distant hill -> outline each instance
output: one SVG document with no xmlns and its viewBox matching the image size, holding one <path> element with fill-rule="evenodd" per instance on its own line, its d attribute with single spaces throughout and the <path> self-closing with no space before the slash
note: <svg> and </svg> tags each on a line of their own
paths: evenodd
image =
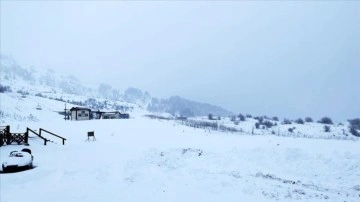
<svg viewBox="0 0 360 202">
<path fill-rule="evenodd" d="M 187 116 L 205 116 L 209 114 L 210 113 L 214 115 L 220 116 L 224 116 L 231 115 L 232 113 L 220 107 L 213 105 L 212 105 L 205 103 L 201 103 L 192 101 L 182 98 L 178 96 L 173 96 L 168 99 L 164 99 L 158 100 L 160 99 L 153 98 L 148 106 L 147 110 L 154 112 L 164 112 L 169 113 L 174 115 Z"/>
<path fill-rule="evenodd" d="M 168 99 L 160 99 L 151 97 L 150 93 L 131 87 L 126 90 L 122 93 L 117 89 L 106 83 L 99 83 L 98 89 L 95 89 L 84 86 L 79 79 L 72 75 L 64 76 L 51 69 L 48 69 L 43 72 L 38 71 L 32 67 L 22 67 L 12 58 L 2 54 L 0 56 L 1 67 L 0 65 L 1 76 L 0 77 L 2 86 L 10 86 L 13 91 L 19 91 L 34 94 L 50 92 L 55 92 L 54 96 L 63 94 L 61 93 L 79 95 L 89 97 L 101 97 L 109 100 L 122 101 L 130 103 L 134 103 L 151 112 L 156 112 L 160 113 L 165 112 L 173 115 L 190 116 L 202 116 L 210 114 L 210 113 L 216 116 L 223 116 L 232 114 L 232 113 L 218 106 L 205 103 L 196 102 L 182 98 L 178 96 L 173 96 Z"/>
<path fill-rule="evenodd" d="M 32 67 L 26 68 L 21 66 L 12 58 L 1 54 L 0 57 L 1 85 L 9 85 L 16 90 L 20 90 L 31 91 L 35 92 L 42 93 L 41 91 L 60 91 L 64 93 L 83 95 L 88 95 L 93 93 L 93 90 L 82 85 L 80 81 L 76 77 L 72 75 L 65 76 L 57 74 L 54 70 L 48 69 L 44 72 L 40 72 Z"/>
</svg>

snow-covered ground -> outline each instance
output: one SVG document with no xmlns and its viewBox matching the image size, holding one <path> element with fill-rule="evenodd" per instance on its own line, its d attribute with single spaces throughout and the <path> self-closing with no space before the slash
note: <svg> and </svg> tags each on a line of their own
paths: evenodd
<svg viewBox="0 0 360 202">
<path fill-rule="evenodd" d="M 172 121 L 150 119 L 142 116 L 145 112 L 140 109 L 134 109 L 130 119 L 122 120 L 65 121 L 56 111 L 62 111 L 65 103 L 29 95 L 25 98 L 18 97 L 16 93 L 1 94 L 1 108 L 2 112 L 1 125 L 11 125 L 11 132 L 25 132 L 26 127 L 36 130 L 41 127 L 66 138 L 65 146 L 61 144 L 61 139 L 48 135 L 43 135 L 55 142 L 44 146 L 41 139 L 32 136 L 29 141 L 34 157 L 34 169 L 22 172 L 8 174 L 0 173 L 0 202 L 21 201 L 68 201 L 148 201 L 275 201 L 360 201 L 360 142 L 351 140 L 321 139 L 282 137 L 274 135 L 250 135 L 243 133 L 230 133 L 191 128 Z M 12 150 L 21 150 L 25 146 L 7 145 L 0 148 L 1 164 L 5 159 Z M 95 131 L 96 141 L 86 141 L 88 131 Z M 308 130 L 312 133 L 318 133 L 305 125 L 303 131 Z M 42 110 L 35 110 L 38 103 L 42 105 Z"/>
<path fill-rule="evenodd" d="M 354 136 L 349 133 L 349 122 L 342 122 L 331 124 L 323 124 L 315 122 L 305 122 L 301 124 L 297 123 L 293 121 L 289 124 L 283 124 L 281 120 L 279 121 L 275 121 L 269 118 L 263 120 L 271 122 L 275 126 L 268 128 L 261 124 L 258 129 L 254 125 L 259 121 L 254 118 L 248 118 L 244 121 L 239 121 L 239 117 L 235 121 L 231 121 L 231 117 L 224 117 L 219 120 L 209 120 L 208 117 L 196 117 L 189 119 L 200 122 L 213 123 L 243 132 L 241 134 L 258 135 L 270 135 L 290 137 L 325 139 L 331 139 L 354 140 L 358 140 L 358 138 Z M 328 126 L 330 131 L 326 132 L 324 129 L 324 126 Z M 289 129 L 293 129 L 290 133 Z"/>
</svg>

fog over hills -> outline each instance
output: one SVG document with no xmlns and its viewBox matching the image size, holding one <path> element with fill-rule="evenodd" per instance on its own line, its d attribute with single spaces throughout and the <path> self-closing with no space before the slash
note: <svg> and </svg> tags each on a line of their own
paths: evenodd
<svg viewBox="0 0 360 202">
<path fill-rule="evenodd" d="M 82 84 L 97 90 L 100 83 L 111 84 L 111 90 L 118 89 L 120 94 L 124 94 L 127 87 L 134 87 L 151 92 L 151 97 L 166 98 L 176 95 L 199 102 L 210 103 L 222 107 L 235 113 L 247 113 L 261 115 L 286 117 L 292 119 L 309 116 L 318 119 L 324 116 L 329 116 L 338 121 L 343 121 L 360 116 L 360 95 L 355 88 L 360 85 L 360 65 L 359 61 L 360 45 L 360 23 L 355 19 L 360 19 L 360 1 L 333 1 L 329 2 L 297 1 L 293 2 L 273 1 L 268 2 L 256 1 L 190 1 L 138 1 L 81 1 L 77 2 L 69 1 L 1 1 L 1 35 L 1 53 L 13 56 L 22 67 L 34 66 L 35 70 L 50 68 L 64 75 L 70 74 L 76 76 Z M 71 87 L 77 82 L 72 79 L 66 91 L 81 91 Z"/>
<path fill-rule="evenodd" d="M 15 89 L 20 90 L 31 91 L 35 93 L 40 89 L 54 90 L 59 89 L 63 93 L 82 95 L 89 96 L 94 96 L 137 104 L 147 109 L 152 112 L 167 113 L 179 116 L 205 116 L 211 113 L 215 115 L 222 116 L 231 115 L 231 112 L 220 107 L 214 105 L 192 101 L 178 96 L 172 96 L 167 99 L 161 99 L 150 96 L 150 93 L 136 88 L 130 87 L 123 92 L 107 83 L 99 83 L 98 89 L 91 88 L 84 85 L 78 78 L 73 75 L 68 75 L 66 76 L 58 74 L 55 70 L 49 69 L 43 72 L 38 71 L 33 67 L 22 67 L 12 58 L 2 54 L 1 57 L 1 84 L 5 86 L 20 86 L 24 89 Z M 23 85 L 14 85 L 21 83 Z"/>
<path fill-rule="evenodd" d="M 140 201 L 153 202 L 273 202 L 277 201 L 316 202 L 360 202 L 360 196 L 360 59 L 360 1 L 14 1 L 0 0 L 0 202 L 80 202 L 136 202 Z"/>
</svg>

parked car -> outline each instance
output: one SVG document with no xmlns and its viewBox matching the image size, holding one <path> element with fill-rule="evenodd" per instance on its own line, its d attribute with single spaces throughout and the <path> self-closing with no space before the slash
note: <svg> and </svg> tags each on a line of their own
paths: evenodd
<svg viewBox="0 0 360 202">
<path fill-rule="evenodd" d="M 33 168 L 33 160 L 34 158 L 31 153 L 31 150 L 27 148 L 25 148 L 20 151 L 14 151 L 10 152 L 10 154 L 7 160 L 3 162 L 2 166 L 3 172 L 8 172 L 24 170 Z"/>
</svg>

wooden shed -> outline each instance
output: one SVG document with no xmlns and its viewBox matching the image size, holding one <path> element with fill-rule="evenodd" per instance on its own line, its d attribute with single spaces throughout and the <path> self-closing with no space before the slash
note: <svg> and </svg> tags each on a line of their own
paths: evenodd
<svg viewBox="0 0 360 202">
<path fill-rule="evenodd" d="M 90 120 L 91 109 L 83 107 L 72 107 L 70 110 L 71 116 L 71 120 Z"/>
</svg>

